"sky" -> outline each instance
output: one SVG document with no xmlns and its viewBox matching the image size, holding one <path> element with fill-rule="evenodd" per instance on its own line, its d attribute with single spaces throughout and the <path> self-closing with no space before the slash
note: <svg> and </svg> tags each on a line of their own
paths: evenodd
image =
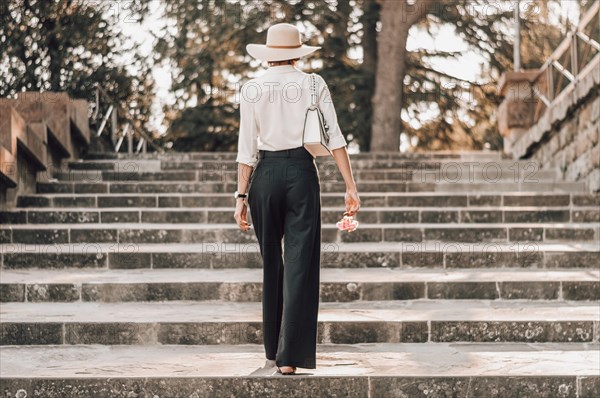
<svg viewBox="0 0 600 398">
<path fill-rule="evenodd" d="M 486 81 L 480 77 L 480 72 L 486 69 L 487 61 L 477 53 L 471 50 L 463 40 L 457 36 L 451 26 L 442 26 L 431 34 L 417 29 L 411 29 L 407 45 L 408 50 L 423 49 L 449 51 L 461 51 L 461 56 L 456 59 L 430 59 L 431 65 L 438 70 L 443 70 L 457 78 L 482 83 Z M 142 25 L 131 17 L 131 11 L 126 9 L 125 2 L 116 2 L 112 12 L 118 12 L 120 26 L 125 36 L 131 40 L 141 45 L 140 51 L 144 54 L 151 54 L 153 47 L 152 31 L 157 35 L 165 25 L 165 21 L 161 16 L 161 0 L 148 0 L 150 7 L 150 14 Z M 162 109 L 164 105 L 174 103 L 175 98 L 170 88 L 171 80 L 171 70 L 168 65 L 164 65 L 153 68 L 153 76 L 156 82 L 157 97 L 154 104 L 152 124 L 156 131 L 164 134 L 165 128 L 162 122 L 164 115 Z M 557 25 L 561 16 L 575 22 L 579 17 L 574 0 L 561 0 L 561 6 L 554 10 Z M 514 8 L 514 1 L 504 1 L 504 7 Z M 360 59 L 360 51 L 349 55 L 350 57 Z M 520 5 L 520 10 L 525 10 L 527 6 L 524 1 Z M 404 136 L 402 146 L 406 147 L 408 143 Z M 127 54 L 123 54 L 123 58 L 126 62 Z M 298 65 L 302 70 L 302 62 Z"/>
</svg>

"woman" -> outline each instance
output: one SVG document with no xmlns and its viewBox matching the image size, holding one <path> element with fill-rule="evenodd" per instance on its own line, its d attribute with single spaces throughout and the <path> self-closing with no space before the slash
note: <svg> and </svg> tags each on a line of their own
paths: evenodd
<svg viewBox="0 0 600 398">
<path fill-rule="evenodd" d="M 263 337 L 267 361 L 275 362 L 281 374 L 294 374 L 297 367 L 316 369 L 317 314 L 319 305 L 321 236 L 321 212 L 320 181 L 315 159 L 302 145 L 302 134 L 306 109 L 311 103 L 310 81 L 309 75 L 296 68 L 296 60 L 321 48 L 302 44 L 299 30 L 291 24 L 279 23 L 268 28 L 266 45 L 249 43 L 246 47 L 249 54 L 259 60 L 268 61 L 269 67 L 262 76 L 250 80 L 242 86 L 240 94 L 240 126 L 238 148 L 238 188 L 234 195 L 237 201 L 234 217 L 241 230 L 248 231 L 247 206 L 249 207 L 263 262 Z M 322 77 L 316 75 L 319 106 L 329 127 L 330 140 L 328 145 L 346 184 L 345 205 L 347 214 L 355 215 L 361 206 L 350 164 L 345 139 L 341 132 L 327 86 Z"/>
</svg>

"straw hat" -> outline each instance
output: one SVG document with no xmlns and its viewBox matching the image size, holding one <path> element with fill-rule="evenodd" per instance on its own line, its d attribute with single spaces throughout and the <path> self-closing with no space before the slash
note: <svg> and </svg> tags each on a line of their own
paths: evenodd
<svg viewBox="0 0 600 398">
<path fill-rule="evenodd" d="M 311 46 L 302 44 L 300 32 L 295 26 L 288 23 L 277 23 L 268 28 L 266 44 L 251 43 L 246 45 L 246 51 L 254 58 L 265 61 L 277 61 L 301 57 L 309 54 L 321 48 L 320 46 Z"/>
</svg>

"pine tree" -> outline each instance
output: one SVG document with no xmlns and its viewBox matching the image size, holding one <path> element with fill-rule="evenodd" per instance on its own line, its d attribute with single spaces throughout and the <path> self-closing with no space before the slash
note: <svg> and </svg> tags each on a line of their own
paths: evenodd
<svg viewBox="0 0 600 398">
<path fill-rule="evenodd" d="M 0 66 L 0 97 L 12 97 L 22 91 L 63 91 L 75 98 L 84 98 L 92 102 L 95 97 L 94 84 L 99 83 L 114 99 L 129 108 L 139 122 L 146 122 L 150 114 L 154 83 L 150 75 L 151 66 L 145 58 L 139 55 L 136 46 L 127 43 L 117 24 L 119 18 L 141 20 L 147 15 L 147 2 L 142 0 L 128 2 L 128 8 L 116 9 L 116 2 L 60 0 L 2 0 L 0 4 Z M 133 55 L 133 62 L 126 67 L 119 58 L 124 51 Z"/>
</svg>

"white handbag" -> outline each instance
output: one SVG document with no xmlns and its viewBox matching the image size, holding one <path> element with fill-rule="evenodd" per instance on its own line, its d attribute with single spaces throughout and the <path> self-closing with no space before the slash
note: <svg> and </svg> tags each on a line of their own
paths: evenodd
<svg viewBox="0 0 600 398">
<path fill-rule="evenodd" d="M 327 146 L 330 138 L 328 132 L 329 127 L 326 122 L 322 113 L 317 103 L 318 97 L 316 90 L 316 82 L 314 74 L 310 73 L 311 83 L 311 104 L 306 111 L 303 133 L 303 145 L 314 157 L 321 156 L 333 156 L 332 152 Z"/>
</svg>

